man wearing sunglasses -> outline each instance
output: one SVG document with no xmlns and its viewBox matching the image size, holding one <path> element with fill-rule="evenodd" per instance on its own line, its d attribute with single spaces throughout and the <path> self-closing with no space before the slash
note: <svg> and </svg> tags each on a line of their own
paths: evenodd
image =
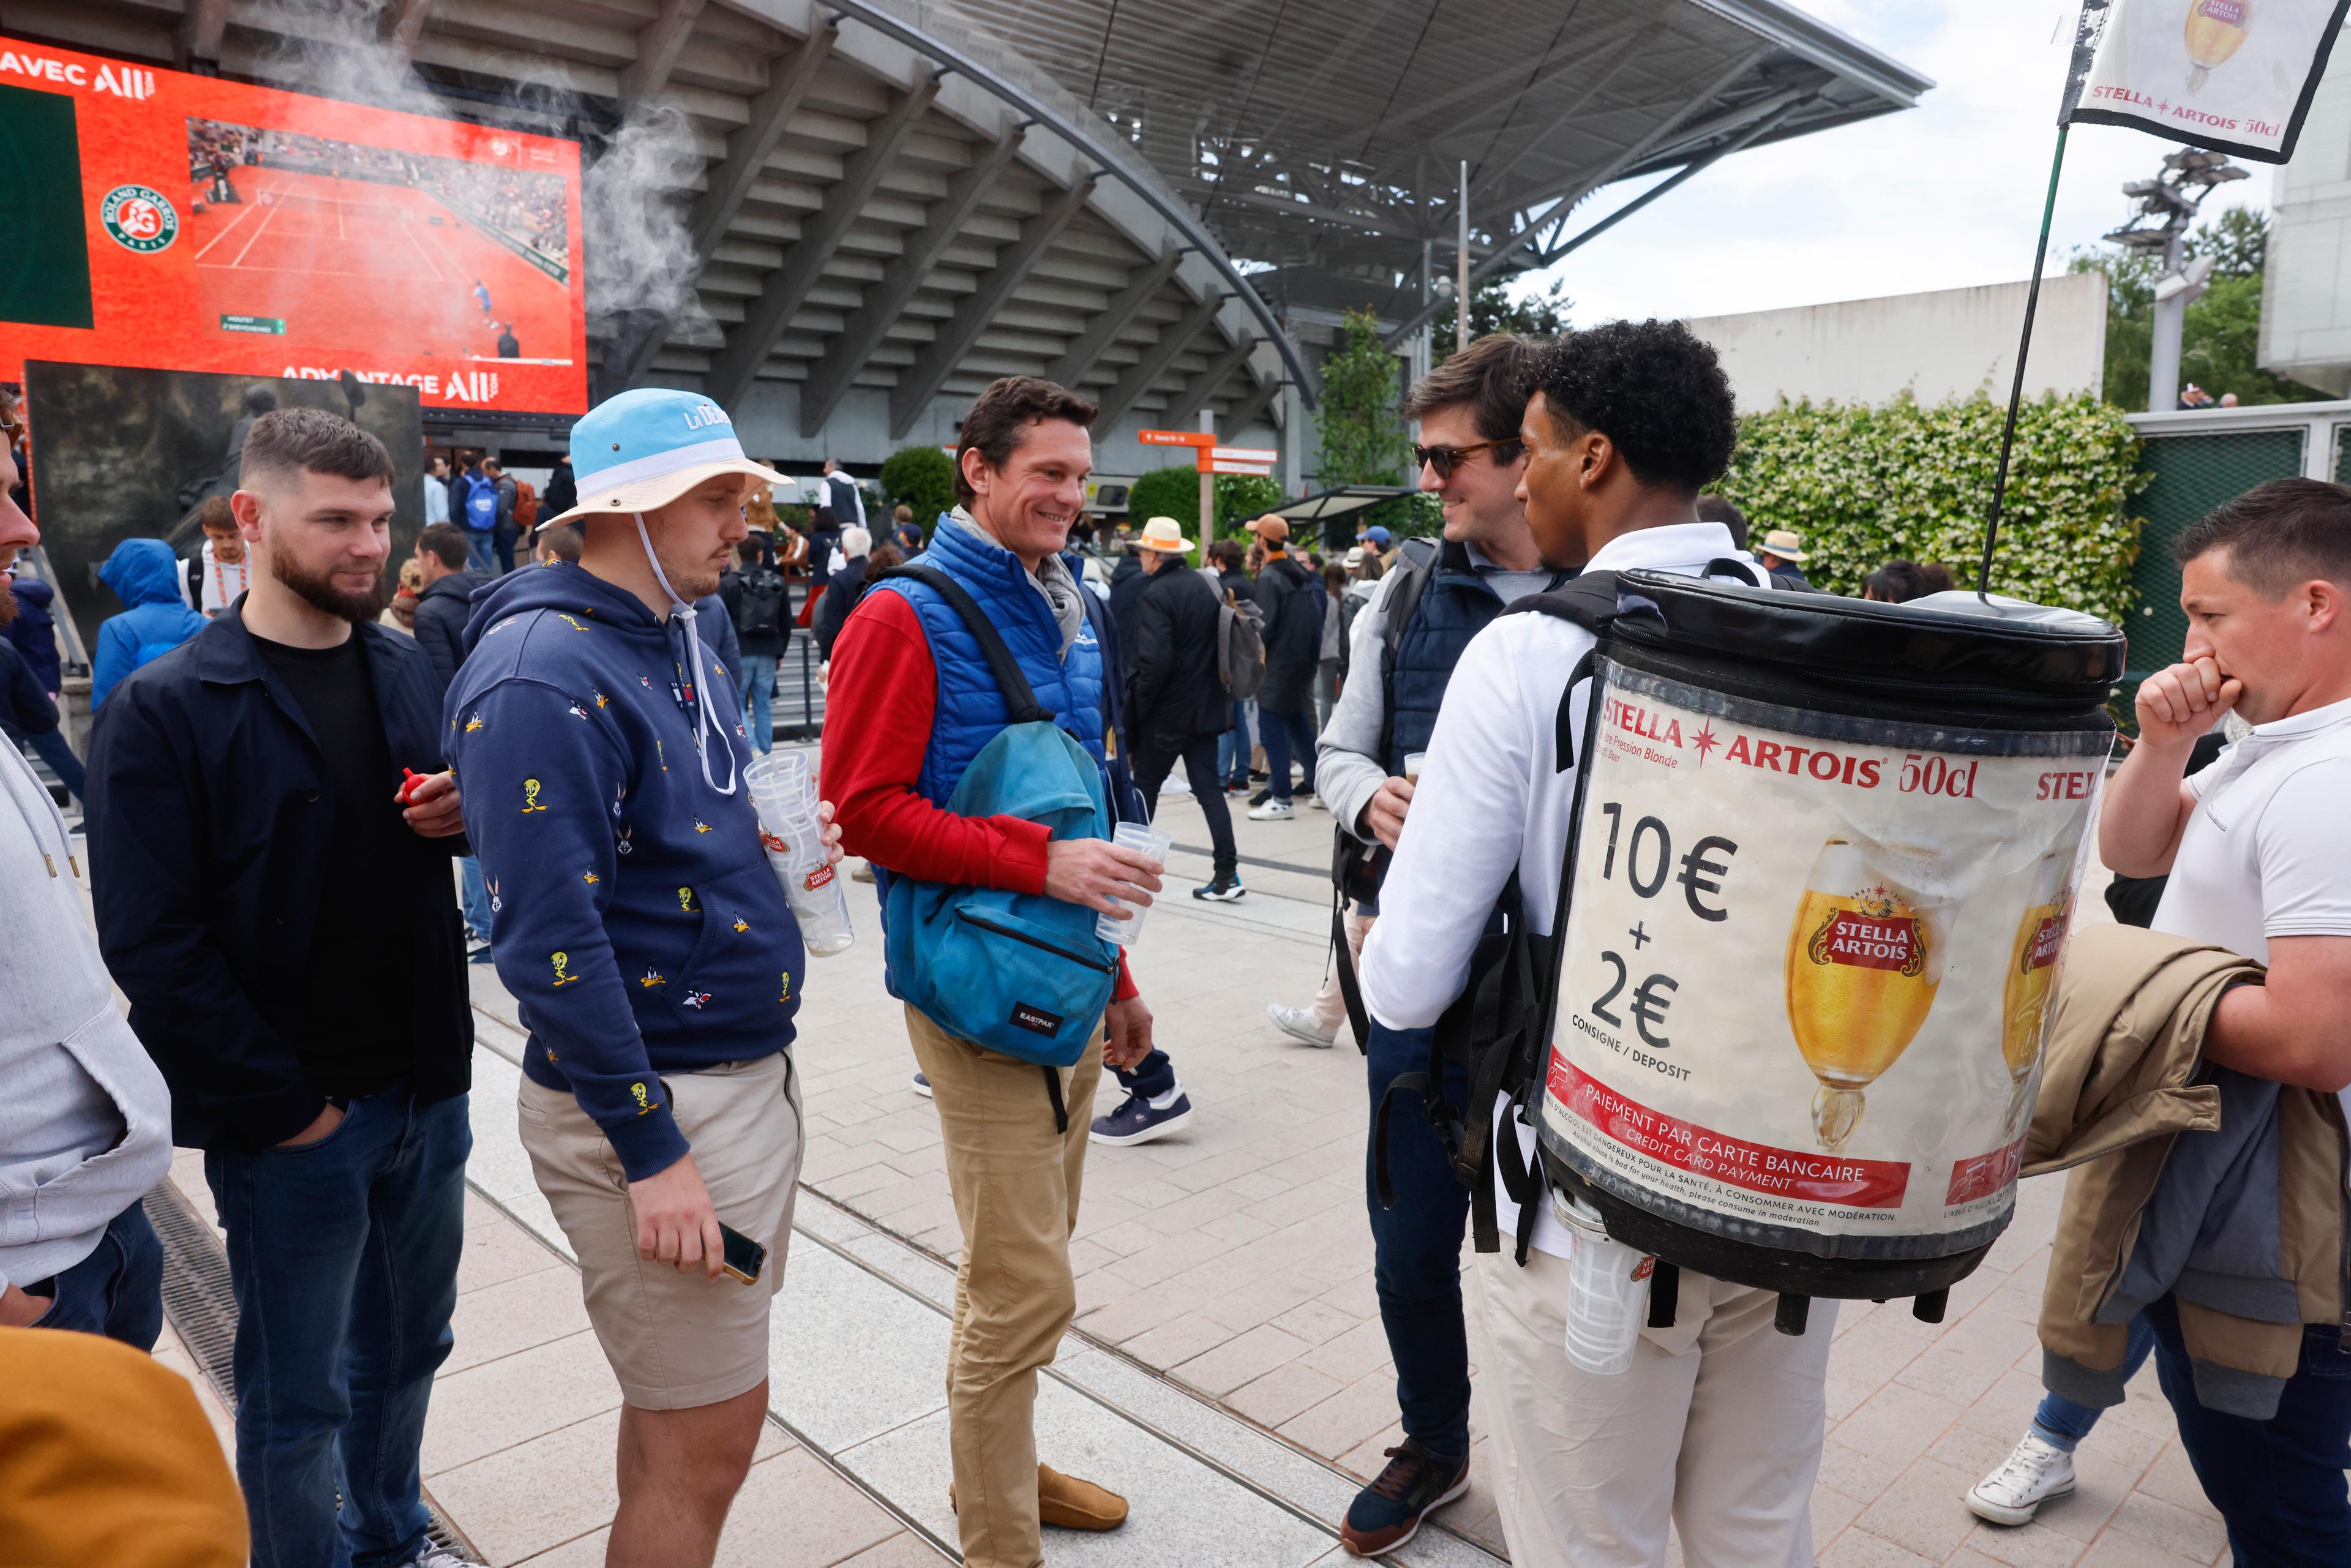
<svg viewBox="0 0 2351 1568">
<path fill-rule="evenodd" d="M 1384 873 L 1413 800 L 1405 758 L 1426 750 L 1455 664 L 1471 639 L 1510 602 L 1565 580 L 1541 563 L 1516 493 L 1527 463 L 1519 430 L 1540 345 L 1501 332 L 1478 340 L 1414 387 L 1405 411 L 1421 423 L 1418 486 L 1441 501 L 1445 538 L 1433 562 L 1389 570 L 1352 627 L 1348 681 L 1317 747 L 1316 784 L 1335 819 L 1372 858 L 1358 885 Z M 1469 1375 L 1459 1271 L 1468 1195 L 1416 1103 L 1390 1108 L 1385 1159 L 1396 1202 L 1386 1208 L 1367 1190 L 1381 1315 L 1395 1365 L 1404 1439 L 1383 1473 L 1354 1500 L 1343 1530 L 1346 1545 L 1360 1556 L 1387 1552 L 1408 1540 L 1429 1511 L 1462 1494 L 1468 1483 Z M 1374 1025 L 1364 1041 L 1374 1109 L 1396 1076 L 1427 1067 L 1430 1031 Z M 1270 1008 L 1274 1023 L 1316 1046 L 1332 1044 L 1343 1011 L 1334 983 L 1308 1008 Z M 1362 900 L 1347 925 L 1352 947 L 1369 928 L 1377 900 Z M 1456 1071 L 1447 1098 L 1465 1104 L 1468 1091 Z"/>
</svg>

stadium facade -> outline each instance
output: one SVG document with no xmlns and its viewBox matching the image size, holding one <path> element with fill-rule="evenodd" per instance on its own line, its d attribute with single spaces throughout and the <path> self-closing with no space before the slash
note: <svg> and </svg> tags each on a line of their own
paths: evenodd
<svg viewBox="0 0 2351 1568">
<path fill-rule="evenodd" d="M 1225 439 L 1280 447 L 1290 486 L 1311 473 L 1312 412 L 1333 299 L 1372 305 L 1404 350 L 1441 306 L 1456 260 L 1458 167 L 1469 162 L 1470 266 L 1479 278 L 1554 262 L 1577 246 L 1588 198 L 1620 180 L 1689 174 L 1734 151 L 1904 109 L 1931 83 L 1774 0 L 1292 0 L 1282 7 L 1094 0 L 388 0 L 373 9 L 321 0 L 10 0 L 0 29 L 69 47 L 580 139 L 589 158 L 629 158 L 632 181 L 674 181 L 683 200 L 590 207 L 584 225 L 596 392 L 650 382 L 698 386 L 728 405 L 755 451 L 791 462 L 828 454 L 862 466 L 910 442 L 948 442 L 964 402 L 993 375 L 1040 372 L 1081 388 L 1104 406 L 1100 466 L 1127 473 L 1157 464 L 1132 438 L 1143 426 L 1196 428 L 1205 414 Z"/>
</svg>

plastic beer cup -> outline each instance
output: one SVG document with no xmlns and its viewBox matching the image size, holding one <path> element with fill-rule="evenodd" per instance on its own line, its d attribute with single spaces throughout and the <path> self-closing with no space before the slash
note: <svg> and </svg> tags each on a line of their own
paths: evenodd
<svg viewBox="0 0 2351 1568">
<path fill-rule="evenodd" d="M 1141 852 L 1163 865 L 1172 837 L 1146 824 L 1129 822 L 1118 824 L 1111 841 L 1120 847 Z M 1147 913 L 1147 905 L 1130 905 L 1122 900 L 1113 900 L 1129 912 L 1124 919 L 1107 913 L 1100 915 L 1094 930 L 1099 939 L 1131 946 Z"/>
</svg>

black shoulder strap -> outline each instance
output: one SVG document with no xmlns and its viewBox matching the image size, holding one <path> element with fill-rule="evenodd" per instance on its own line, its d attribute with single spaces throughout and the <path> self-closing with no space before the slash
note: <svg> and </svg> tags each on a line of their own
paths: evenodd
<svg viewBox="0 0 2351 1568">
<path fill-rule="evenodd" d="M 957 614 L 978 644 L 1007 706 L 1008 722 L 1015 725 L 1050 721 L 1053 716 L 1040 705 L 1010 651 L 983 611 L 961 584 L 935 568 L 916 562 L 892 568 L 872 580 L 903 578 L 921 582 L 936 591 Z"/>
<path fill-rule="evenodd" d="M 1545 592 L 1523 597 L 1505 608 L 1500 613 L 1541 613 L 1570 622 L 1599 637 L 1618 614 L 1618 575 L 1611 570 L 1584 574 Z M 1574 765 L 1575 758 L 1572 695 L 1574 687 L 1596 670 L 1595 650 L 1586 652 L 1570 675 L 1556 718 L 1555 739 L 1556 769 L 1562 772 Z"/>
</svg>

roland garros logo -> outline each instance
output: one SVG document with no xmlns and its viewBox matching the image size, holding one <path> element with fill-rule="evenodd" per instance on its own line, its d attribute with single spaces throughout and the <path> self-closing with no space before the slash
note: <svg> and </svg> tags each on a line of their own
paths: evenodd
<svg viewBox="0 0 2351 1568">
<path fill-rule="evenodd" d="M 124 247 L 141 254 L 152 254 L 170 246 L 179 233 L 180 220 L 169 199 L 162 193 L 142 184 L 130 183 L 115 186 L 104 198 L 99 213 L 107 234 Z"/>
</svg>

